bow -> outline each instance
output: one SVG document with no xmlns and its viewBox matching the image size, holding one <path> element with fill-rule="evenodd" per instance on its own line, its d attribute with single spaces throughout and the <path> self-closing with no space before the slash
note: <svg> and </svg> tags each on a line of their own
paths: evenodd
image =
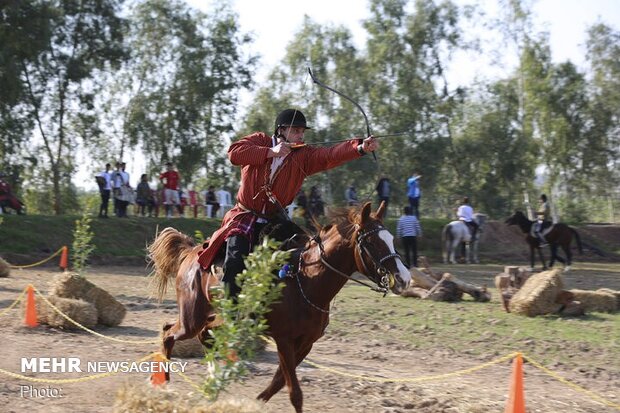
<svg viewBox="0 0 620 413">
<path fill-rule="evenodd" d="M 345 94 L 320 82 L 314 75 L 310 67 L 308 67 L 308 72 L 313 82 L 319 86 L 332 92 L 340 96 L 349 101 L 359 109 L 363 116 L 365 121 L 367 133 L 367 137 L 371 136 L 371 131 L 367 115 L 361 106 L 355 101 L 351 98 Z M 372 155 L 376 163 L 377 159 L 375 152 L 373 150 Z"/>
</svg>

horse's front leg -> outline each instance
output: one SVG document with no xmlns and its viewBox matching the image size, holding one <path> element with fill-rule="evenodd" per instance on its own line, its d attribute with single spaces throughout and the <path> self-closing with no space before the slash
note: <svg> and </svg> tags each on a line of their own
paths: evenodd
<svg viewBox="0 0 620 413">
<path fill-rule="evenodd" d="M 296 413 L 302 413 L 303 399 L 303 394 L 295 371 L 297 366 L 295 354 L 295 347 L 293 341 L 285 341 L 283 342 L 278 342 L 277 345 L 281 371 L 289 391 L 289 398 L 292 404 L 295 409 Z"/>
<path fill-rule="evenodd" d="M 257 397 L 257 399 L 262 400 L 266 402 L 271 399 L 271 397 L 281 390 L 285 383 L 284 376 L 283 376 L 281 367 L 279 366 L 271 382 L 264 391 L 260 393 Z M 299 349 L 296 353 L 296 365 L 299 365 L 305 358 L 312 348 L 312 343 Z"/>
<path fill-rule="evenodd" d="M 532 246 L 530 246 L 530 255 L 531 269 L 534 270 L 535 266 L 535 248 Z M 543 264 L 544 266 L 544 263 Z"/>
</svg>

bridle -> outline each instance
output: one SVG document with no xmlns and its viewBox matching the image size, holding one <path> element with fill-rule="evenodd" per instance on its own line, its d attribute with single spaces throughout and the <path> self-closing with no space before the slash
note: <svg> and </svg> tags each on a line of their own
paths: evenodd
<svg viewBox="0 0 620 413">
<path fill-rule="evenodd" d="M 390 253 L 380 258 L 375 257 L 368 248 L 369 241 L 368 237 L 381 231 L 387 229 L 383 226 L 379 225 L 370 230 L 364 231 L 360 224 L 355 224 L 355 258 L 356 262 L 361 262 L 363 269 L 362 274 L 376 285 L 371 284 L 354 278 L 338 269 L 328 262 L 325 252 L 324 246 L 319 234 L 313 237 L 313 239 L 318 247 L 320 252 L 320 261 L 328 268 L 337 274 L 347 279 L 368 287 L 372 290 L 386 295 L 394 284 L 395 280 L 395 275 L 385 267 L 384 262 L 392 258 L 401 258 L 398 253 Z M 304 263 L 302 251 L 299 262 L 299 269 L 295 275 L 299 287 L 303 297 L 311 306 L 320 311 L 325 313 L 329 313 L 329 309 L 325 310 L 312 303 L 305 294 L 301 284 L 299 274 Z M 374 277 L 364 261 L 365 257 L 369 258 L 375 268 Z M 310 249 L 310 244 L 305 248 L 304 252 Z"/>
</svg>

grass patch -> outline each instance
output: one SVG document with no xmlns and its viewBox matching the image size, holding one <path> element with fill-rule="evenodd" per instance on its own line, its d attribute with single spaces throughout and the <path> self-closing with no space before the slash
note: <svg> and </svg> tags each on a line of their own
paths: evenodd
<svg viewBox="0 0 620 413">
<path fill-rule="evenodd" d="M 210 234 L 220 226 L 220 221 L 215 219 L 206 219 L 180 218 L 171 219 L 157 218 L 131 217 L 127 218 L 92 219 L 91 230 L 94 234 L 93 241 L 95 249 L 91 256 L 145 256 L 145 246 L 154 239 L 156 232 L 170 226 L 188 235 L 193 235 L 197 229 L 206 234 Z M 24 254 L 53 252 L 64 245 L 71 246 L 73 238 L 72 231 L 79 216 L 7 215 L 0 229 L 2 233 L 0 240 L 0 252 Z"/>
<path fill-rule="evenodd" d="M 465 354 L 484 360 L 516 351 L 520 351 L 545 364 L 576 364 L 581 367 L 592 368 L 609 367 L 615 356 L 609 350 L 618 346 L 620 326 L 620 318 L 617 314 L 593 313 L 577 318 L 550 316 L 530 318 L 506 313 L 498 300 L 497 290 L 492 289 L 493 299 L 492 303 L 479 303 L 467 299 L 459 303 L 435 302 L 394 296 L 384 297 L 370 293 L 366 288 L 355 285 L 347 285 L 339 295 L 328 333 L 343 336 L 365 334 L 371 339 L 376 337 L 382 341 L 394 343 L 433 354 L 436 350 L 447 350 L 455 354 Z"/>
</svg>

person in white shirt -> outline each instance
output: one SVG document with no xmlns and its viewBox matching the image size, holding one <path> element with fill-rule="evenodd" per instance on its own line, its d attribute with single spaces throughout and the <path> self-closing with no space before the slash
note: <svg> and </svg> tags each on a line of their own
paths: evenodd
<svg viewBox="0 0 620 413">
<path fill-rule="evenodd" d="M 405 250 L 406 260 L 406 264 L 409 268 L 412 262 L 414 267 L 417 267 L 417 237 L 422 235 L 422 231 L 420 223 L 416 216 L 413 214 L 413 210 L 411 206 L 406 206 L 404 209 L 404 213 L 399 219 L 397 226 L 397 237 L 401 238 L 403 246 Z M 410 251 L 411 255 L 412 261 L 410 258 Z"/>
<path fill-rule="evenodd" d="M 105 166 L 105 170 L 97 175 L 96 176 L 96 180 L 98 184 L 100 192 L 101 201 L 98 218 L 108 218 L 108 212 L 109 202 L 112 186 L 112 179 L 111 166 L 109 162 Z"/>
<path fill-rule="evenodd" d="M 464 222 L 469 228 L 472 235 L 472 239 L 475 239 L 476 233 L 478 229 L 478 225 L 474 218 L 474 211 L 470 204 L 468 196 L 463 198 L 462 205 L 459 206 L 457 210 L 457 215 L 458 219 Z"/>
</svg>

